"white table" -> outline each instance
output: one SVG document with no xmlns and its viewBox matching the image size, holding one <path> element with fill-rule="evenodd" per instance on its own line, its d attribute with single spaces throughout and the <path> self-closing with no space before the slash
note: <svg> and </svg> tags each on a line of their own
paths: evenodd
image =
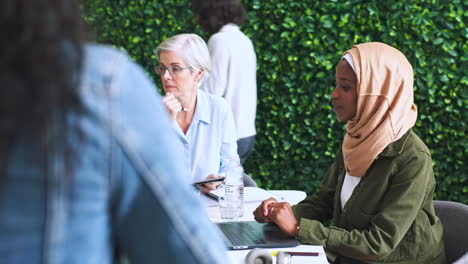
<svg viewBox="0 0 468 264">
<path fill-rule="evenodd" d="M 245 187 L 244 190 L 245 197 L 244 206 L 244 215 L 236 220 L 239 221 L 254 221 L 253 211 L 259 206 L 262 201 L 271 197 L 276 198 L 279 202 L 284 201 L 288 202 L 291 204 L 296 204 L 304 199 L 306 196 L 305 192 L 301 191 L 282 191 L 276 190 L 270 191 L 266 191 L 262 189 L 253 187 Z M 212 222 L 216 223 L 222 221 L 220 214 L 219 206 L 217 202 L 207 197 L 203 196 L 202 199 L 204 201 L 207 211 L 208 215 Z"/>
<path fill-rule="evenodd" d="M 292 205 L 302 201 L 306 196 L 305 192 L 290 190 L 289 191 L 279 190 L 266 191 L 260 188 L 248 187 L 244 187 L 244 194 L 245 198 L 244 207 L 244 215 L 236 220 L 241 221 L 254 221 L 253 211 L 264 200 L 270 197 L 274 197 L 279 201 L 284 201 L 288 202 Z M 296 247 L 286 248 L 266 249 L 271 252 L 279 250 L 285 251 L 316 252 L 320 254 L 318 257 L 308 257 L 292 256 L 292 264 L 299 264 L 303 263 L 312 264 L 316 263 L 319 264 L 323 264 L 328 263 L 322 246 L 304 245 L 300 245 Z M 204 201 L 208 215 L 212 222 L 217 223 L 222 221 L 219 210 L 219 205 L 214 201 L 204 196 L 202 199 Z M 227 252 L 232 263 L 237 264 L 244 264 L 245 257 L 250 250 L 231 250 Z M 273 263 L 276 263 L 276 258 L 273 256 Z"/>
</svg>

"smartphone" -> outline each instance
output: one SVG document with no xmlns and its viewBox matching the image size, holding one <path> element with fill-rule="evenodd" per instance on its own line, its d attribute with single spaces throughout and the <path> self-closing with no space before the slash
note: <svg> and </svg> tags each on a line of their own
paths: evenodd
<svg viewBox="0 0 468 264">
<path fill-rule="evenodd" d="M 194 184 L 192 185 L 196 186 L 208 183 L 216 182 L 220 181 L 224 181 L 225 179 L 225 177 L 218 177 L 220 178 L 216 178 L 200 181 L 192 183 Z"/>
</svg>

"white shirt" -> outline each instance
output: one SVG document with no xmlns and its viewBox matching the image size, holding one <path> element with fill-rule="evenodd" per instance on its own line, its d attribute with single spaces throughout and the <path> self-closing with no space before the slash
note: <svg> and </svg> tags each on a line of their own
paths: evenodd
<svg viewBox="0 0 468 264">
<path fill-rule="evenodd" d="M 360 181 L 361 178 L 359 177 L 350 176 L 348 173 L 346 173 L 343 184 L 340 196 L 341 202 L 341 208 L 343 209 L 346 203 L 349 199 L 353 192 L 353 191 Z"/>
<path fill-rule="evenodd" d="M 209 51 L 212 58 L 212 70 L 207 79 L 202 84 L 200 88 L 207 92 L 224 97 L 231 107 L 236 128 L 237 139 L 248 137 L 252 136 L 256 134 L 255 124 L 257 97 L 256 68 L 256 56 L 253 45 L 250 39 L 240 31 L 239 26 L 232 24 L 226 24 L 208 40 Z"/>
<path fill-rule="evenodd" d="M 237 147 L 234 124 L 229 106 L 223 98 L 206 93 L 198 89 L 197 95 L 197 99 L 195 112 L 186 134 L 184 134 L 178 123 L 174 120 L 174 125 L 179 139 L 183 146 L 183 151 L 185 158 L 185 164 L 180 165 L 184 167 L 185 174 L 189 182 L 199 181 L 205 179 L 210 174 L 218 174 L 222 173 L 223 167 L 228 163 L 230 158 L 237 157 Z"/>
</svg>

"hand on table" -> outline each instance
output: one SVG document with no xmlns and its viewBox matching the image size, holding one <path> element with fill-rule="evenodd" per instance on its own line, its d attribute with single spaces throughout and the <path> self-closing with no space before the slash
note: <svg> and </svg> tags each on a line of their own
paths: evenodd
<svg viewBox="0 0 468 264">
<path fill-rule="evenodd" d="M 162 101 L 169 113 L 169 115 L 172 120 L 176 120 L 177 114 L 178 112 L 182 111 L 182 106 L 180 102 L 178 100 L 173 94 L 168 92 L 163 98 Z"/>
<path fill-rule="evenodd" d="M 256 221 L 262 223 L 272 222 L 273 221 L 268 218 L 269 206 L 269 205 L 273 203 L 277 203 L 277 200 L 274 198 L 270 198 L 266 200 L 265 200 L 255 209 L 253 213 Z"/>
<path fill-rule="evenodd" d="M 213 190 L 214 190 L 220 186 L 225 182 L 223 181 L 218 182 L 206 183 L 198 186 L 201 192 L 204 193 L 208 193 Z M 215 174 L 211 174 L 206 178 L 206 180 L 210 179 L 219 178 L 222 177 Z"/>
<path fill-rule="evenodd" d="M 277 224 L 284 232 L 293 237 L 297 237 L 297 230 L 298 222 L 295 216 L 289 203 L 285 202 L 277 202 L 277 200 L 273 198 L 269 198 L 261 203 L 253 212 L 256 221 L 262 223 L 273 222 Z"/>
</svg>

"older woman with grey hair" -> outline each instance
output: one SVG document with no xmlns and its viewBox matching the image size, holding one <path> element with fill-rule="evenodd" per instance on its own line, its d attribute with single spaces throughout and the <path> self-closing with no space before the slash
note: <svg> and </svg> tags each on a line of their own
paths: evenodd
<svg viewBox="0 0 468 264">
<path fill-rule="evenodd" d="M 190 162 L 184 166 L 189 181 L 198 181 L 208 178 L 213 178 L 222 173 L 222 168 L 232 159 L 238 159 L 235 128 L 231 110 L 226 101 L 221 97 L 209 94 L 197 88 L 211 69 L 211 61 L 207 45 L 197 34 L 180 34 L 167 39 L 157 47 L 156 54 L 160 63 L 155 69 L 160 76 L 165 94 L 163 102 L 174 124 L 180 140 L 183 145 L 186 161 Z M 219 183 L 214 184 L 207 184 L 199 188 L 204 192 L 208 192 L 216 187 Z"/>
</svg>

